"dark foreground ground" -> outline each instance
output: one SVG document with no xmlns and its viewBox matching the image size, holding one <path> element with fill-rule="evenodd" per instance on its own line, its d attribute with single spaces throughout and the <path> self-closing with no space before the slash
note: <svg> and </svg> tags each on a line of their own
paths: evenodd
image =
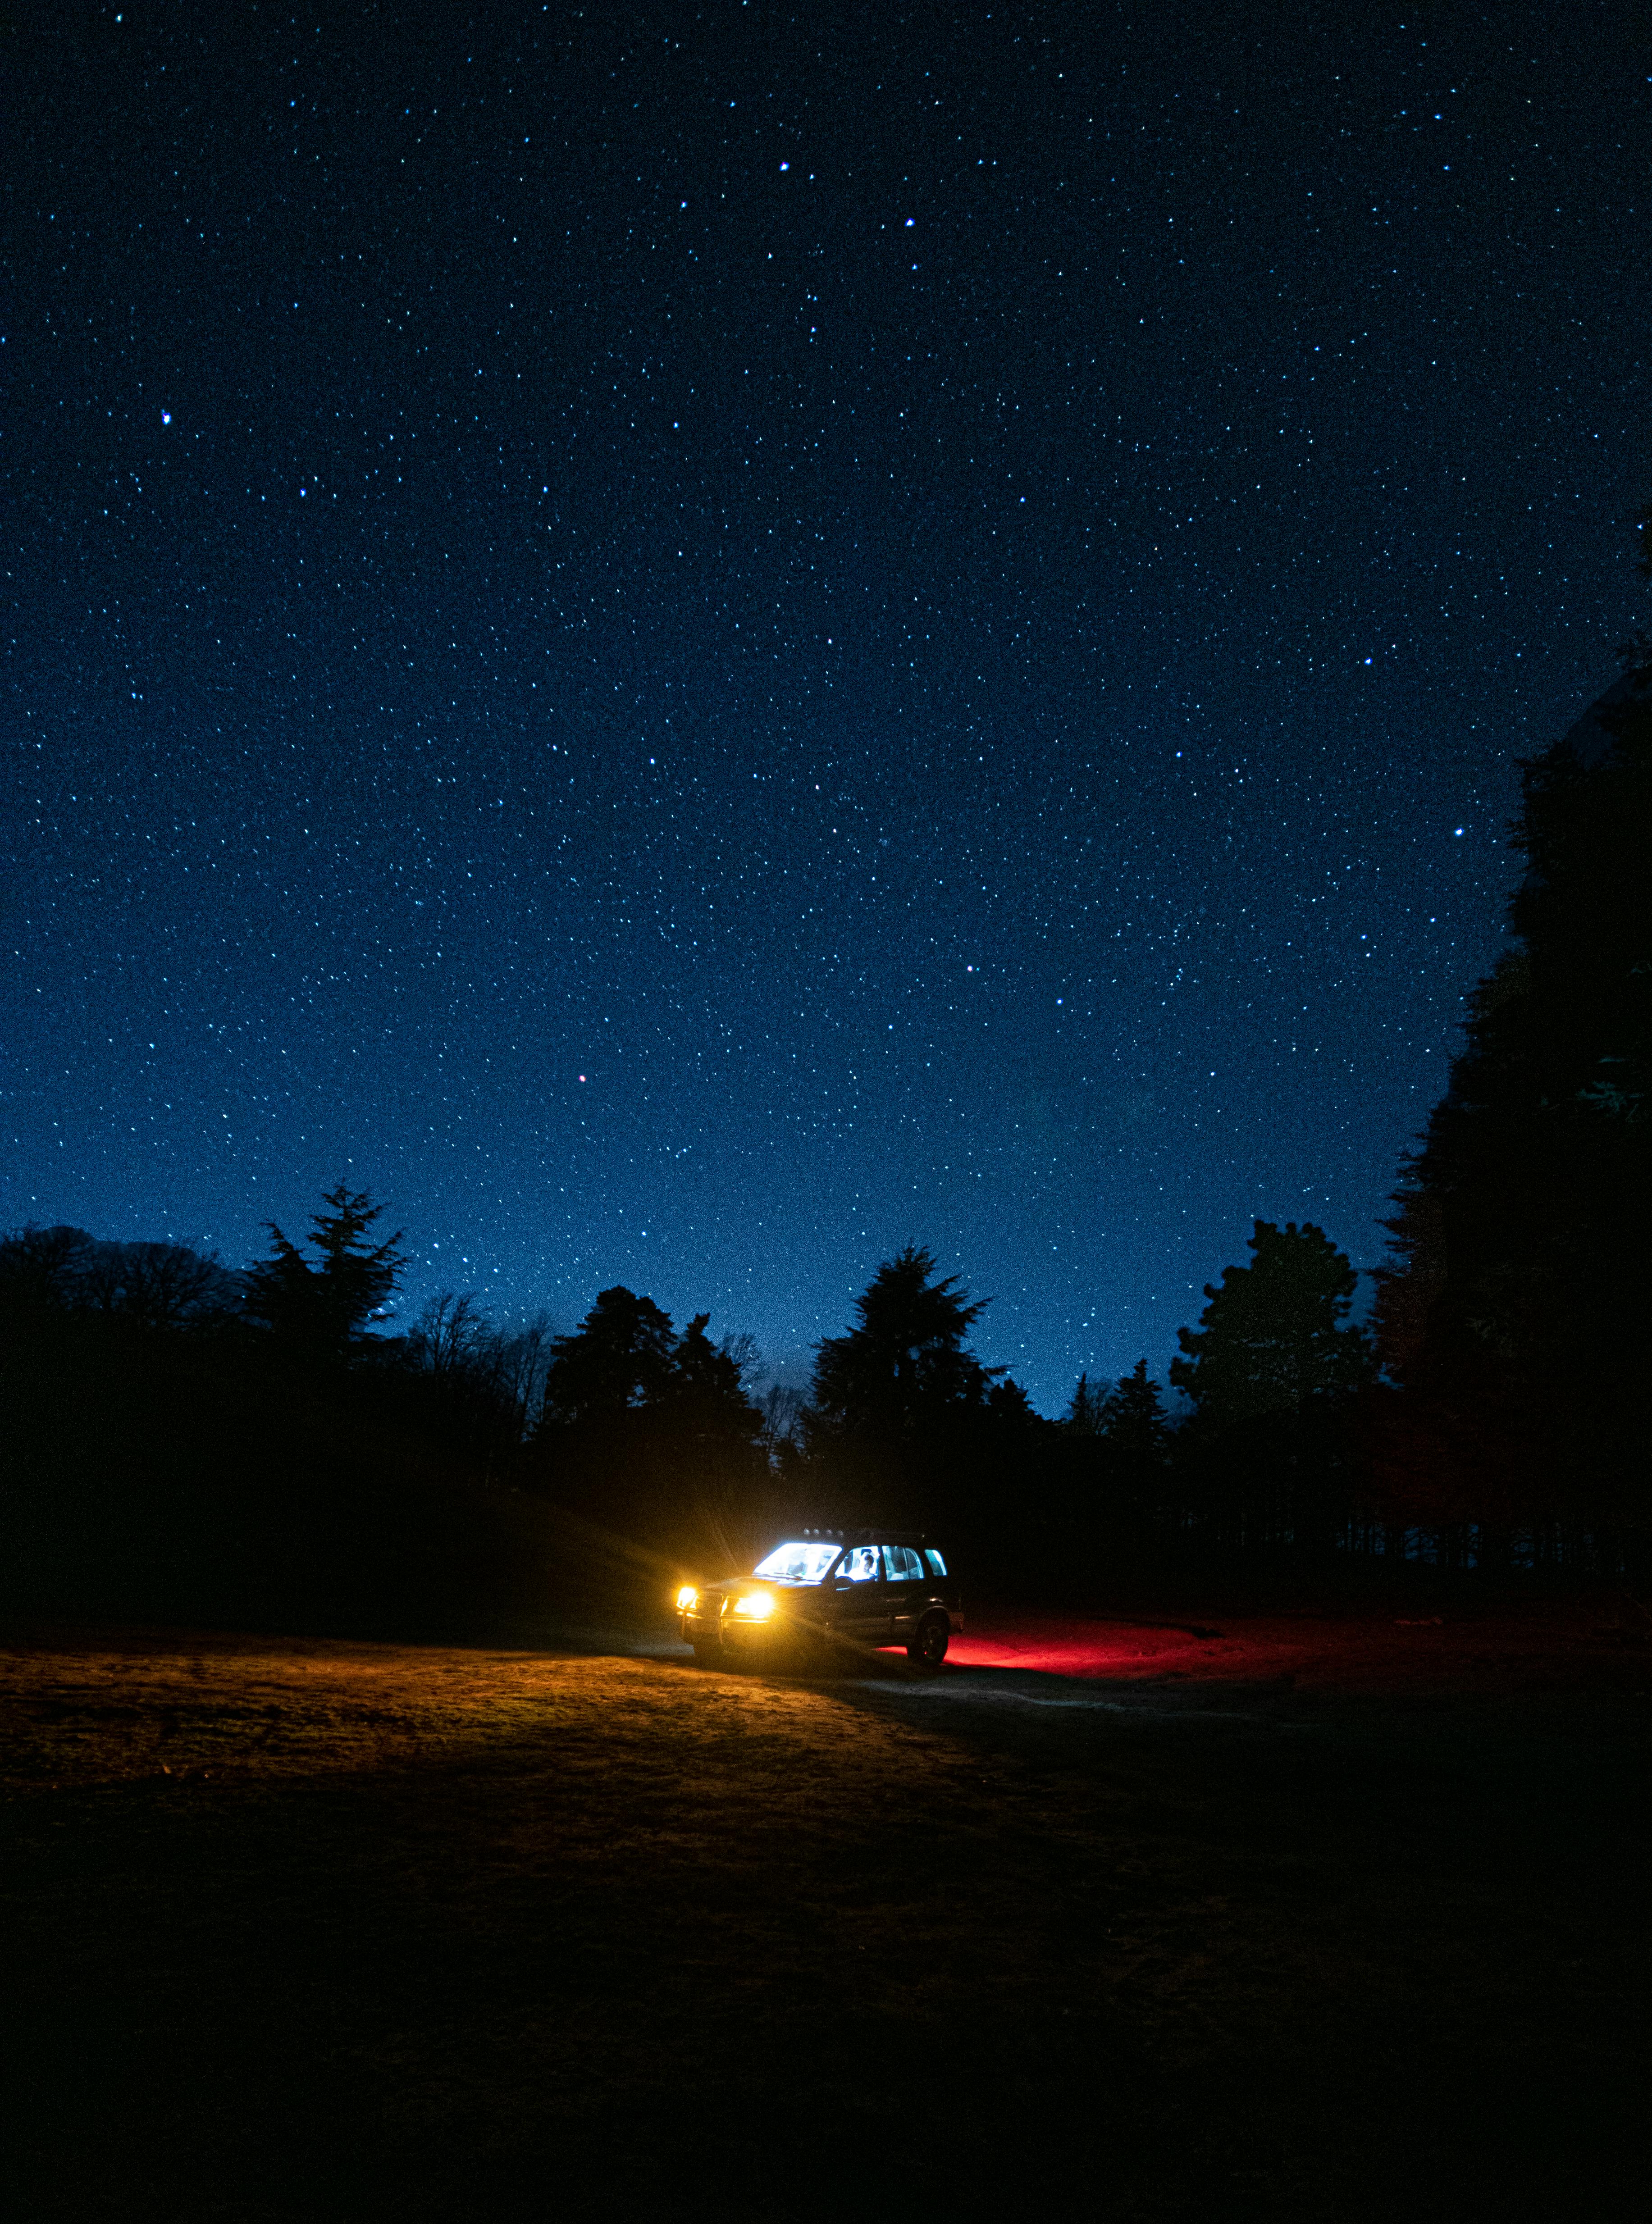
<svg viewBox="0 0 1652 2224">
<path fill-rule="evenodd" d="M 425 2220 L 980 2216 L 1244 2220 L 1626 2217 L 1642 2213 L 1646 2156 L 1646 1730 L 1652 1659 L 1628 1629 L 1558 1611 L 1523 1620 L 1099 1624 L 987 1617 L 936 1678 L 883 1654 L 844 1678 L 807 1682 L 701 1671 L 667 1638 L 605 1637 L 506 1651 L 148 1632 L 35 1632 L 0 1654 L 6 1946 L 4 2106 L 12 2216 L 284 2224 Z"/>
</svg>

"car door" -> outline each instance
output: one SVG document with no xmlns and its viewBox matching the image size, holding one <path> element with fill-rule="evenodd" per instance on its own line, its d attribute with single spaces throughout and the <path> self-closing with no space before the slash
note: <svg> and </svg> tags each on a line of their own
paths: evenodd
<svg viewBox="0 0 1652 2224">
<path fill-rule="evenodd" d="M 891 1638 L 895 1642 L 905 1642 L 911 1637 L 925 1603 L 922 1564 L 916 1552 L 908 1547 L 891 1545 L 882 1548 Z"/>
<path fill-rule="evenodd" d="M 863 1545 L 847 1549 L 833 1578 L 834 1603 L 833 1625 L 838 1633 L 856 1644 L 878 1646 L 889 1641 L 889 1614 L 887 1587 L 883 1581 L 878 1547 Z"/>
<path fill-rule="evenodd" d="M 950 1576 L 945 1556 L 938 1548 L 925 1546 L 919 1555 L 923 1569 L 922 1584 L 927 1605 L 946 1612 L 953 1630 L 960 1633 L 964 1627 L 961 1598 L 956 1582 Z"/>
</svg>

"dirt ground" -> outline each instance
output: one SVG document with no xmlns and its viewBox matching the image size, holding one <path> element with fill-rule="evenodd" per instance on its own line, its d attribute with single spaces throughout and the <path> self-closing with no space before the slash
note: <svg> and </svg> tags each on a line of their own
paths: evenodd
<svg viewBox="0 0 1652 2224">
<path fill-rule="evenodd" d="M 921 2213 L 1141 2220 L 1490 2219 L 1639 2213 L 1645 2163 L 1645 1758 L 1652 1661 L 1631 1622 L 1593 1609 L 1454 1622 L 1385 1618 L 1111 1623 L 978 1615 L 939 1676 L 884 1653 L 817 1681 L 700 1671 L 667 1632 L 588 1632 L 510 1651 L 141 1632 L 33 1631 L 0 1651 L 0 1786 L 5 1793 L 6 2147 L 16 2216 L 237 2224 Z"/>
</svg>

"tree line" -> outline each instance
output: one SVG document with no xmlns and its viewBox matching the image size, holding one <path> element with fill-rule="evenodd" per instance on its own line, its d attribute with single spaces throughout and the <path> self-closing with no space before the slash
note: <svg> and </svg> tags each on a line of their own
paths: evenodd
<svg viewBox="0 0 1652 2224">
<path fill-rule="evenodd" d="M 541 1602 L 581 1562 L 653 1583 L 666 1566 L 728 1567 L 797 1522 L 888 1521 L 933 1528 L 995 1584 L 1177 1566 L 1432 1562 L 1460 1568 L 1540 1564 L 1582 1574 L 1644 1574 L 1649 1551 L 1648 1256 L 1652 1251 L 1652 660 L 1634 668 L 1573 736 L 1525 766 L 1512 947 L 1476 992 L 1448 1090 L 1403 1170 L 1370 1321 L 1355 1319 L 1356 1269 L 1320 1227 L 1256 1222 L 1244 1261 L 1225 1267 L 1167 1369 L 1185 1405 L 1173 1416 L 1144 1357 L 1120 1380 L 1080 1380 L 1060 1421 L 1037 1415 L 1020 1386 L 972 1348 L 986 1307 L 916 1244 L 880 1266 L 842 1332 L 819 1343 L 807 1392 L 768 1385 L 750 1337 L 712 1338 L 706 1313 L 677 1326 L 648 1295 L 609 1287 L 573 1329 L 492 1324 L 471 1292 L 442 1292 L 404 1330 L 390 1311 L 407 1260 L 371 1196 L 336 1185 L 301 1242 L 271 1223 L 269 1254 L 238 1272 L 179 1244 L 113 1242 L 73 1228 L 25 1228 L 0 1241 L 0 1358 L 13 1595 L 248 1610 L 305 1595 L 335 1616 L 367 1596 L 415 1602 L 437 1617 L 460 1601 Z"/>
<path fill-rule="evenodd" d="M 1319 1412 L 1340 1414 L 1372 1365 L 1364 1332 L 1345 1324 L 1354 1273 L 1317 1229 L 1257 1226 L 1251 1266 L 1229 1270 L 1172 1370 L 1195 1416 L 1174 1431 L 1146 1367 L 1101 1390 L 1081 1379 L 1065 1420 L 1041 1418 L 1019 1386 L 971 1349 L 984 1307 L 915 1245 L 879 1267 L 842 1333 L 820 1343 L 807 1393 L 769 1384 L 750 1336 L 712 1337 L 705 1312 L 678 1326 L 648 1295 L 609 1287 L 573 1329 L 492 1324 L 472 1293 L 442 1292 L 403 1330 L 391 1314 L 406 1256 L 371 1197 L 341 1183 L 325 1197 L 302 1242 L 271 1224 L 269 1255 L 237 1272 L 180 1244 L 112 1242 L 73 1228 L 25 1228 L 0 1242 L 0 1298 L 14 1570 L 44 1567 L 46 1592 L 154 1599 L 158 1608 L 225 1586 L 232 1597 L 360 1597 L 519 1587 L 556 1578 L 545 1557 L 595 1557 L 617 1572 L 737 1565 L 799 1522 L 896 1523 L 932 1529 L 1006 1585 L 1035 1569 L 1141 1560 L 1188 1548 L 1231 1553 L 1335 1535 L 1334 1520 L 1307 1507 L 1340 1440 Z M 1284 1430 L 1287 1466 L 1313 1479 L 1282 1493 L 1276 1473 Z"/>
</svg>

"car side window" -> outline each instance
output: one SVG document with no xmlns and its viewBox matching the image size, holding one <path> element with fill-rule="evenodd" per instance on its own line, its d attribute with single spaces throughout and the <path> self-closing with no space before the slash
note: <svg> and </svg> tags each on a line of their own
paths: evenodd
<svg viewBox="0 0 1652 2224">
<path fill-rule="evenodd" d="M 836 1580 L 839 1582 L 861 1583 L 876 1580 L 878 1573 L 878 1554 L 877 1546 L 865 1545 L 850 1548 L 837 1571 Z"/>
<path fill-rule="evenodd" d="M 942 1553 L 934 1548 L 925 1548 L 924 1557 L 934 1574 L 943 1578 L 947 1575 L 946 1565 Z"/>
<path fill-rule="evenodd" d="M 893 1583 L 922 1579 L 922 1568 L 915 1551 L 909 1548 L 888 1545 L 883 1549 L 886 1578 Z"/>
</svg>

